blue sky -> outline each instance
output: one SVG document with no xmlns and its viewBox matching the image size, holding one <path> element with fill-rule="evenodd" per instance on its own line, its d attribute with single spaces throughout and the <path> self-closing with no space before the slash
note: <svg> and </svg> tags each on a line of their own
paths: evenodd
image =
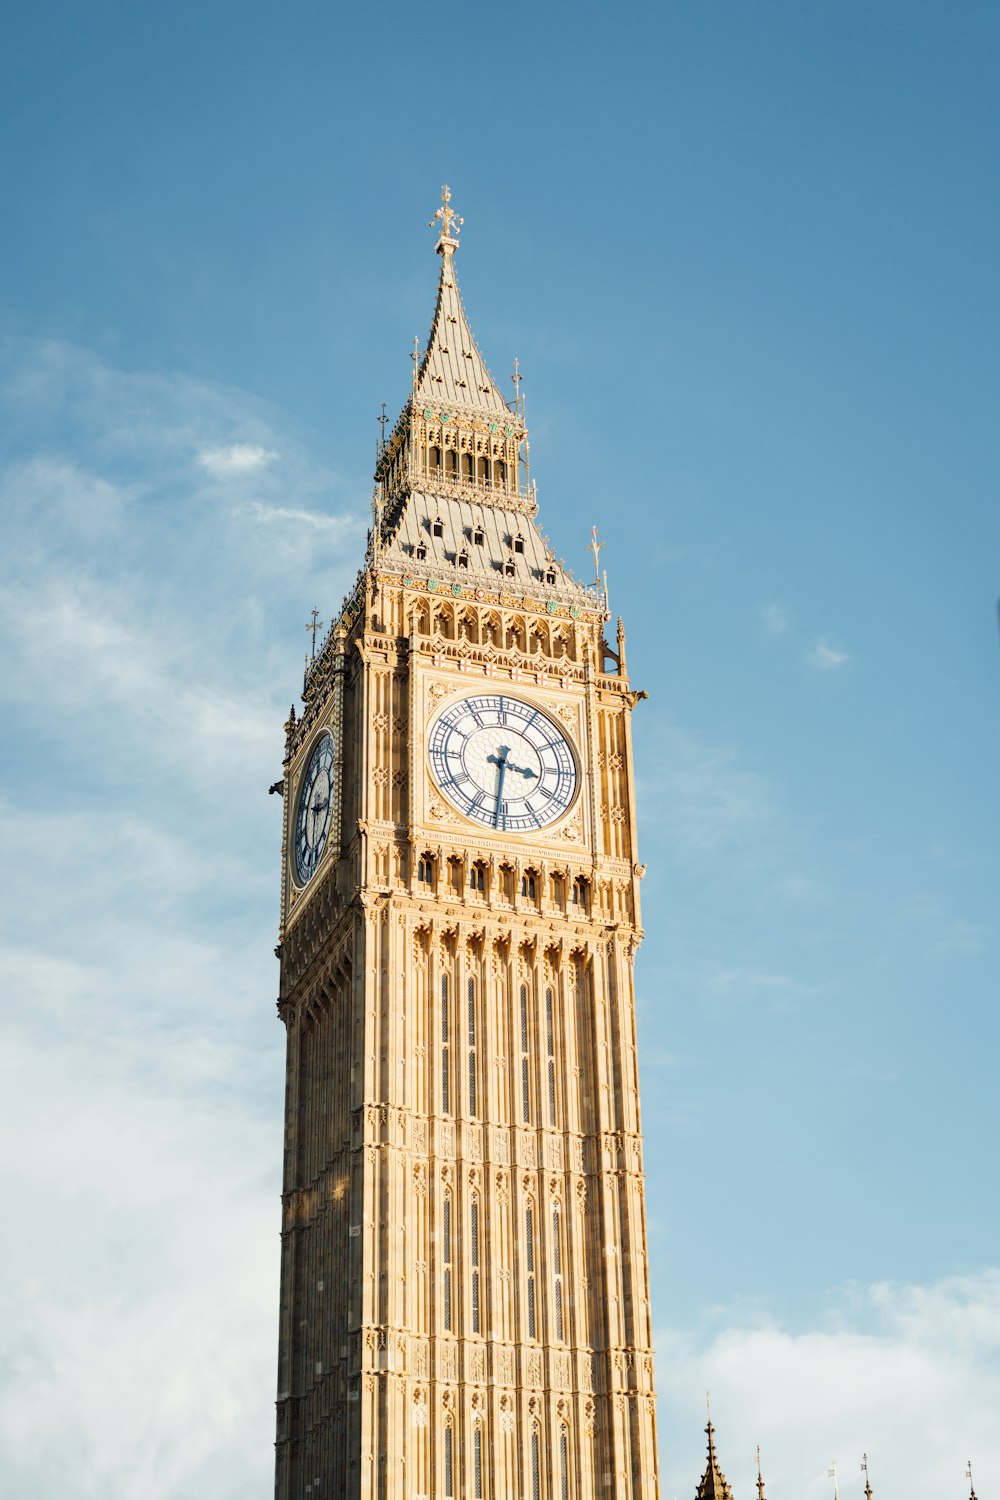
<svg viewBox="0 0 1000 1500">
<path fill-rule="evenodd" d="M 6 734 L 0 836 L 9 894 L 2 911 L 4 1200 L 22 1227 L 0 1250 L 0 1487 L 22 1500 L 231 1497 L 270 1492 L 282 1065 L 275 1013 L 279 811 L 270 798 L 313 603 L 328 621 L 363 553 L 378 407 L 403 403 L 413 335 L 427 333 L 436 273 L 429 220 L 446 180 L 466 221 L 458 269 L 473 328 L 495 375 L 521 360 L 543 522 L 558 551 L 585 578 L 595 521 L 635 684 L 651 692 L 634 719 L 646 877 L 638 988 L 665 1500 L 691 1495 L 702 1458 L 703 1392 L 710 1385 L 726 1473 L 746 1500 L 758 1440 L 773 1494 L 827 1495 L 833 1456 L 847 1497 L 867 1449 L 876 1492 L 960 1493 L 970 1453 L 980 1494 L 1000 1486 L 1000 1274 L 996 1142 L 1000 506 L 997 502 L 1000 10 L 978 3 L 699 3 L 470 6 L 39 3 L 7 13 L 0 38 L 0 517 L 0 679 Z"/>
</svg>

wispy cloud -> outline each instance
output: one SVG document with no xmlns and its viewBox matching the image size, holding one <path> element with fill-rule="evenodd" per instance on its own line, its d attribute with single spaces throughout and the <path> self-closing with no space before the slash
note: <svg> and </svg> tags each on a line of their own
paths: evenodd
<svg viewBox="0 0 1000 1500">
<path fill-rule="evenodd" d="M 317 530 L 341 535 L 352 534 L 363 529 L 364 523 L 362 518 L 352 515 L 332 515 L 313 510 L 283 506 L 270 506 L 258 501 L 249 501 L 234 510 L 234 514 L 262 525 L 288 524 L 305 526 Z"/>
<path fill-rule="evenodd" d="M 761 608 L 761 617 L 768 634 L 775 636 L 783 634 L 788 627 L 789 623 L 788 613 L 784 606 L 777 602 L 771 602 Z"/>
<path fill-rule="evenodd" d="M 839 642 L 829 637 L 823 637 L 815 645 L 806 656 L 809 664 L 821 670 L 827 671 L 836 670 L 847 664 L 851 659 L 851 655 Z"/>
<path fill-rule="evenodd" d="M 736 746 L 710 744 L 678 726 L 660 724 L 652 737 L 657 747 L 656 763 L 643 785 L 643 814 L 667 826 L 671 841 L 695 857 L 728 848 L 737 848 L 774 822 L 775 808 L 773 789 L 764 776 L 747 766 Z"/>
<path fill-rule="evenodd" d="M 202 467 L 216 478 L 228 478 L 252 473 L 275 461 L 278 457 L 277 453 L 258 444 L 236 443 L 213 449 L 202 450 L 198 455 L 198 460 Z"/>
</svg>

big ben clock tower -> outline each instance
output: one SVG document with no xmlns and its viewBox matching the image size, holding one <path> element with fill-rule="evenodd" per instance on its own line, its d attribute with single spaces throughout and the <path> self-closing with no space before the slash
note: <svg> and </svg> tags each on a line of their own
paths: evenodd
<svg viewBox="0 0 1000 1500">
<path fill-rule="evenodd" d="M 446 188 L 438 211 L 440 279 L 429 339 L 414 367 L 410 397 L 377 462 L 374 523 L 363 568 L 307 677 L 302 716 L 289 718 L 285 761 L 280 1014 L 288 1030 L 276 1484 L 277 1500 L 606 1500 L 657 1500 L 658 1482 L 633 980 L 640 931 L 631 711 L 621 626 L 614 653 L 604 641 L 605 603 L 561 569 L 537 527 L 535 492 L 525 481 L 523 413 L 503 400 L 473 339 L 455 278 L 459 223 Z"/>
</svg>

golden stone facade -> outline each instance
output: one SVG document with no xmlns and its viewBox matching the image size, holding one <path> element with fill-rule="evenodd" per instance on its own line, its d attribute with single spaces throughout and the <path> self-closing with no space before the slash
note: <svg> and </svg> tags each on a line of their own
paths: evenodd
<svg viewBox="0 0 1000 1500">
<path fill-rule="evenodd" d="M 535 492 L 524 480 L 524 413 L 503 401 L 473 340 L 454 278 L 457 225 L 446 195 L 440 218 L 441 281 L 428 346 L 414 366 L 410 398 L 379 459 L 368 557 L 307 678 L 302 715 L 286 725 L 280 1013 L 288 1030 L 276 1485 L 278 1499 L 426 1500 L 657 1500 L 658 1480 L 633 977 L 641 926 L 630 715 L 640 695 L 628 686 L 621 626 L 613 653 L 604 640 L 605 600 L 567 575 L 537 529 Z"/>
</svg>

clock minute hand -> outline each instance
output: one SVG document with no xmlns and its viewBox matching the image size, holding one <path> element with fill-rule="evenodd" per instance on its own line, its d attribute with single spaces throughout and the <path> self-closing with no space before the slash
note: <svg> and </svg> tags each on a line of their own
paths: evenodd
<svg viewBox="0 0 1000 1500">
<path fill-rule="evenodd" d="M 497 765 L 499 770 L 494 822 L 494 826 L 499 828 L 500 822 L 504 778 L 507 765 L 507 758 L 509 754 L 509 746 L 499 746 L 499 755 L 489 755 L 486 761 Z"/>
</svg>

